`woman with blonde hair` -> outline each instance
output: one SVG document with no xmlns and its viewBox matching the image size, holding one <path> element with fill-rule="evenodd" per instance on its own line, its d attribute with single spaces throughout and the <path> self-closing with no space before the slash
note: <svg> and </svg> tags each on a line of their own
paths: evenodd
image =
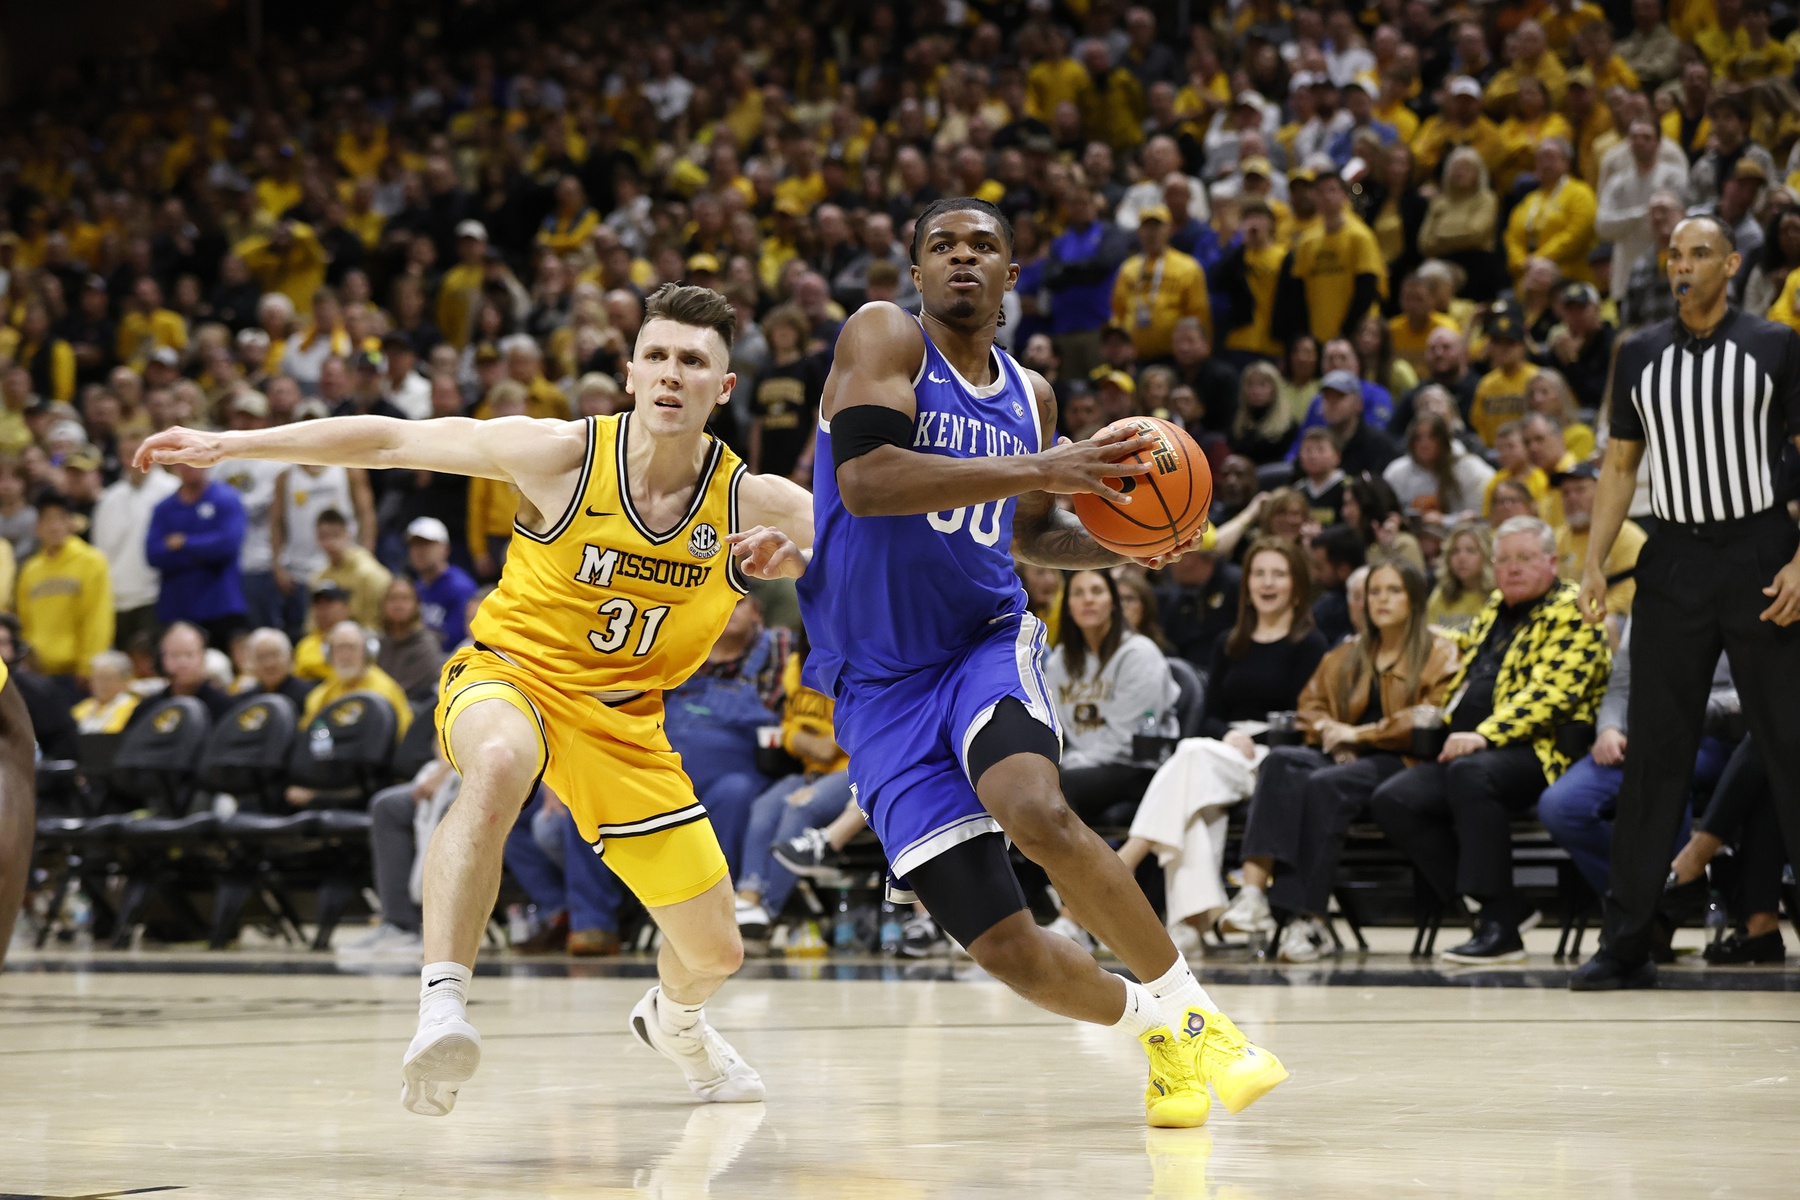
<svg viewBox="0 0 1800 1200">
<path fill-rule="evenodd" d="M 1302 493 L 1292 487 L 1282 487 L 1269 492 L 1257 493 L 1238 515 L 1217 530 L 1214 549 L 1222 558 L 1235 558 L 1245 539 L 1254 530 L 1255 539 L 1279 538 L 1300 543 L 1306 535 L 1306 528 L 1312 514 L 1310 503 Z"/>
<path fill-rule="evenodd" d="M 1283 402 L 1281 377 L 1274 366 L 1266 362 L 1255 362 L 1241 371 L 1237 409 L 1234 415 L 1229 440 L 1234 452 L 1243 455 L 1259 465 L 1275 462 L 1284 458 L 1292 442 L 1296 426 L 1296 418 Z"/>
<path fill-rule="evenodd" d="M 1504 280 L 1504 264 L 1497 253 L 1498 199 L 1489 183 L 1487 167 L 1477 151 L 1465 145 L 1451 152 L 1444 164 L 1441 189 L 1429 204 L 1418 237 L 1418 250 L 1424 257 L 1442 259 L 1460 266 L 1467 275 L 1467 296 L 1479 300 L 1492 299 Z"/>
<path fill-rule="evenodd" d="M 1563 375 L 1552 367 L 1541 367 L 1526 386 L 1526 401 L 1530 411 L 1543 413 L 1555 420 L 1562 429 L 1566 448 L 1580 463 L 1592 459 L 1596 446 L 1595 434 L 1591 427 L 1577 419 L 1576 403 L 1572 391 Z"/>
<path fill-rule="evenodd" d="M 1484 607 L 1494 588 L 1491 529 L 1484 521 L 1472 519 L 1454 525 L 1445 539 L 1437 574 L 1438 581 L 1425 608 L 1428 619 L 1435 628 L 1453 631 L 1468 629 Z"/>
</svg>

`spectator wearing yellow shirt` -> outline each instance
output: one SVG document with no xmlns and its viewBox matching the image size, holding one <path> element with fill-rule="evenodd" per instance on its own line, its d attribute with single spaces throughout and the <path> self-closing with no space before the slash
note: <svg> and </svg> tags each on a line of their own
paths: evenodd
<svg viewBox="0 0 1800 1200">
<path fill-rule="evenodd" d="M 17 589 L 17 611 L 24 640 L 33 647 L 39 669 L 48 676 L 81 677 L 95 656 L 112 645 L 115 627 L 110 568 L 102 554 L 73 533 L 75 516 L 66 497 L 46 492 L 37 498 L 37 549 L 20 568 Z"/>
<path fill-rule="evenodd" d="M 1569 175 L 1571 153 L 1568 141 L 1551 137 L 1539 144 L 1534 157 L 1539 187 L 1524 198 L 1513 211 L 1504 239 L 1509 270 L 1516 283 L 1523 278 L 1527 259 L 1540 256 L 1555 264 L 1565 279 L 1592 281 L 1588 257 L 1596 238 L 1594 223 L 1598 204 L 1591 186 Z"/>
<path fill-rule="evenodd" d="M 1524 312 L 1515 301 L 1495 303 L 1490 315 L 1487 328 L 1492 368 L 1478 383 L 1468 419 L 1469 426 L 1489 447 L 1494 445 L 1501 427 L 1508 422 L 1522 418 L 1527 411 L 1526 388 L 1538 369 L 1526 359 Z"/>
<path fill-rule="evenodd" d="M 1582 0 L 1552 0 L 1538 15 L 1549 50 L 1564 58 L 1572 58 L 1578 34 L 1594 23 L 1605 23 L 1605 14 L 1598 6 Z"/>
<path fill-rule="evenodd" d="M 1267 206 L 1256 201 L 1245 205 L 1239 217 L 1240 244 L 1227 251 L 1219 266 L 1219 287 L 1231 297 L 1231 326 L 1223 338 L 1226 350 L 1278 360 L 1285 352 L 1285 346 L 1273 337 L 1272 326 L 1278 284 L 1287 251 L 1285 245 L 1275 239 L 1275 216 Z"/>
<path fill-rule="evenodd" d="M 1425 281 L 1415 274 L 1406 276 L 1400 290 L 1401 314 L 1387 322 L 1394 356 L 1410 364 L 1419 378 L 1428 380 L 1431 374 L 1425 351 L 1429 337 L 1434 330 L 1444 328 L 1460 334 L 1459 323 L 1447 314 L 1433 311 L 1430 290 Z"/>
<path fill-rule="evenodd" d="M 385 125 L 378 121 L 368 108 L 360 105 L 353 108 L 350 125 L 339 134 L 335 147 L 335 158 L 352 180 L 375 179 L 389 152 L 388 132 Z"/>
<path fill-rule="evenodd" d="M 313 586 L 310 619 L 311 629 L 293 649 L 293 674 L 305 680 L 323 681 L 330 677 L 331 672 L 325 649 L 325 633 L 339 624 L 351 620 L 351 594 L 337 583 L 326 581 Z"/>
<path fill-rule="evenodd" d="M 1319 222 L 1301 234 L 1283 265 L 1274 318 L 1275 335 L 1286 340 L 1305 332 L 1322 344 L 1338 337 L 1352 337 L 1359 322 L 1379 301 L 1386 288 L 1386 264 L 1373 232 L 1346 210 L 1346 187 L 1335 173 L 1321 174 L 1313 188 Z"/>
<path fill-rule="evenodd" d="M 1184 317 L 1197 317 L 1211 335 L 1211 311 L 1204 270 L 1193 257 L 1168 247 L 1170 213 L 1164 205 L 1142 209 L 1137 234 L 1143 252 L 1127 259 L 1117 273 L 1112 298 L 1113 322 L 1129 331 L 1139 362 L 1165 357 L 1170 353 L 1174 326 Z"/>
<path fill-rule="evenodd" d="M 138 278 L 120 316 L 115 351 L 118 359 L 140 372 L 152 351 L 164 347 L 180 352 L 188 348 L 187 322 L 177 313 L 164 307 L 162 289 L 153 277 L 145 275 Z"/>
<path fill-rule="evenodd" d="M 553 211 L 545 217 L 536 236 L 537 245 L 549 251 L 561 255 L 573 254 L 584 250 L 600 220 L 598 213 L 587 204 L 585 191 L 579 179 L 571 175 L 563 175 L 555 186 Z"/>
<path fill-rule="evenodd" d="M 52 333 L 48 310 L 40 300 L 32 299 L 26 303 L 18 331 L 7 329 L 3 333 L 11 335 L 10 355 L 13 362 L 30 373 L 34 394 L 55 401 L 69 401 L 74 398 L 76 379 L 76 358 L 70 343 Z"/>
<path fill-rule="evenodd" d="M 412 707 L 397 682 L 370 659 L 370 646 L 374 635 L 354 621 L 342 621 L 332 627 L 325 637 L 326 658 L 329 668 L 329 676 L 308 694 L 301 716 L 302 728 L 310 724 L 330 704 L 354 692 L 370 692 L 383 698 L 393 707 L 396 718 L 396 741 L 403 738 L 412 720 Z M 304 805 L 316 796 L 306 789 L 289 788 L 288 802 Z"/>
<path fill-rule="evenodd" d="M 801 127 L 791 123 L 782 127 L 780 139 L 786 175 L 775 185 L 774 195 L 778 203 L 784 200 L 799 207 L 803 213 L 809 213 L 826 198 L 827 190 L 819 165 L 817 148 Z"/>
<path fill-rule="evenodd" d="M 1786 325 L 1800 333 L 1800 269 L 1790 270 L 1780 292 L 1765 314 L 1766 318 Z"/>
<path fill-rule="evenodd" d="M 1749 48 L 1749 36 L 1744 24 L 1744 0 L 1714 0 L 1713 21 L 1693 34 L 1691 41 L 1704 57 L 1716 78 L 1729 78 L 1732 63 Z"/>
<path fill-rule="evenodd" d="M 1022 44 L 1020 48 L 1032 62 L 1026 73 L 1026 114 L 1048 124 L 1061 103 L 1076 103 L 1088 80 L 1087 68 L 1069 55 L 1067 36 L 1060 28 L 1051 27 L 1034 33 L 1033 44 L 1029 50 Z"/>
<path fill-rule="evenodd" d="M 1510 110 L 1516 98 L 1519 78 L 1533 75 L 1543 82 L 1550 95 L 1553 106 L 1560 106 L 1568 78 L 1565 68 L 1548 46 L 1544 27 L 1537 21 L 1527 20 L 1520 23 L 1510 39 L 1511 53 L 1509 65 L 1496 73 L 1487 86 L 1484 96 L 1486 106 L 1491 113 L 1502 116 Z"/>
<path fill-rule="evenodd" d="M 1743 22 L 1745 42 L 1729 65 L 1729 75 L 1734 82 L 1748 85 L 1787 79 L 1792 75 L 1795 63 L 1795 53 L 1791 48 L 1770 38 L 1770 17 L 1768 0 L 1748 0 L 1744 5 Z"/>
<path fill-rule="evenodd" d="M 1467 76 L 1459 76 L 1450 81 L 1442 110 L 1424 122 L 1412 144 L 1419 181 L 1435 179 L 1447 155 L 1459 147 L 1468 146 L 1478 154 L 1490 173 L 1505 159 L 1505 146 L 1498 126 L 1482 112 L 1481 84 Z"/>
<path fill-rule="evenodd" d="M 139 704 L 139 697 L 128 688 L 132 677 L 132 662 L 128 654 L 116 650 L 106 650 L 94 656 L 89 665 L 89 687 L 91 695 L 73 706 L 72 715 L 81 734 L 121 734 Z"/>
<path fill-rule="evenodd" d="M 440 284 L 436 309 L 437 328 L 446 341 L 460 351 L 466 346 L 470 337 L 473 316 L 481 298 L 488 241 L 487 228 L 479 221 L 467 219 L 458 223 L 455 229 L 458 262 L 446 271 Z"/>
<path fill-rule="evenodd" d="M 1534 510 L 1549 490 L 1548 476 L 1531 461 L 1526 446 L 1522 420 L 1511 420 L 1499 427 L 1492 445 L 1500 465 L 1485 487 L 1482 513 L 1496 526 L 1501 522 L 1494 519 L 1493 506 L 1497 487 L 1504 483 L 1515 483 L 1526 488 Z"/>
<path fill-rule="evenodd" d="M 1594 462 L 1581 462 L 1558 474 L 1553 481 L 1559 493 L 1564 518 L 1555 528 L 1558 576 L 1579 582 L 1585 565 L 1599 468 Z M 1609 634 L 1617 644 L 1635 597 L 1635 567 L 1648 535 L 1634 522 L 1626 518 L 1603 565 L 1608 585 L 1605 600 Z"/>
<path fill-rule="evenodd" d="M 332 507 L 319 513 L 315 523 L 315 535 L 319 549 L 324 555 L 325 563 L 312 580 L 300 581 L 301 585 L 316 590 L 326 585 L 333 585 L 342 590 L 349 603 L 348 617 L 373 627 L 379 622 L 383 600 L 392 575 L 375 557 L 352 536 L 345 514 Z"/>
<path fill-rule="evenodd" d="M 568 420 L 571 414 L 568 397 L 543 375 L 543 350 L 530 335 L 521 333 L 503 338 L 499 347 L 504 358 L 507 377 L 522 386 L 526 391 L 525 409 L 527 415 L 535 419 Z M 485 400 L 472 411 L 471 416 L 484 419 L 491 415 Z"/>
<path fill-rule="evenodd" d="M 242 259 L 265 293 L 278 292 L 288 297 L 300 317 L 310 317 L 315 294 L 324 286 L 328 257 L 313 228 L 303 222 L 282 220 L 266 233 L 253 235 L 240 241 L 232 251 Z"/>
<path fill-rule="evenodd" d="M 1143 124 L 1148 112 L 1143 86 L 1128 68 L 1111 66 L 1111 49 L 1103 39 L 1088 41 L 1082 54 L 1087 76 L 1076 99 L 1085 138 L 1104 142 L 1119 154 L 1131 151 L 1144 141 Z"/>
<path fill-rule="evenodd" d="M 1495 174 L 1499 192 L 1509 193 L 1520 176 L 1534 171 L 1536 146 L 1546 138 L 1555 136 L 1573 144 L 1573 132 L 1565 116 L 1550 109 L 1548 93 L 1540 79 L 1528 76 L 1520 80 L 1513 113 L 1499 126 L 1505 156 Z"/>
<path fill-rule="evenodd" d="M 1527 453 L 1533 463 L 1552 481 L 1576 465 L 1578 459 L 1567 450 L 1560 424 L 1548 414 L 1532 412 L 1521 422 Z M 1539 516 L 1554 528 L 1564 523 L 1561 493 L 1552 482 L 1551 487 L 1539 500 Z"/>
<path fill-rule="evenodd" d="M 1617 53 L 1610 26 L 1603 20 L 1595 20 L 1581 28 L 1576 40 L 1576 45 L 1581 61 L 1592 78 L 1595 89 L 1603 96 L 1616 86 L 1635 93 L 1643 89 L 1637 72 Z"/>
</svg>

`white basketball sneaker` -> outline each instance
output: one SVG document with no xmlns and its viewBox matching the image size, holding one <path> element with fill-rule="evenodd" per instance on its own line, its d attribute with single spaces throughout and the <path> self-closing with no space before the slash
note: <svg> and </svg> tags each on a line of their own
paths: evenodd
<svg viewBox="0 0 1800 1200">
<path fill-rule="evenodd" d="M 717 1103 L 750 1103 L 763 1101 L 766 1091 L 758 1073 L 703 1019 L 689 1030 L 672 1033 L 662 1027 L 657 1010 L 661 986 L 653 986 L 634 1007 L 630 1016 L 630 1027 L 639 1040 L 680 1067 L 692 1092 L 704 1100 Z"/>
<path fill-rule="evenodd" d="M 474 1027 L 464 1019 L 451 1018 L 422 1024 L 411 1043 L 403 1060 L 403 1085 L 401 1103 L 409 1112 L 429 1116 L 447 1116 L 454 1106 L 458 1090 L 475 1073 L 480 1061 L 481 1039 Z"/>
</svg>

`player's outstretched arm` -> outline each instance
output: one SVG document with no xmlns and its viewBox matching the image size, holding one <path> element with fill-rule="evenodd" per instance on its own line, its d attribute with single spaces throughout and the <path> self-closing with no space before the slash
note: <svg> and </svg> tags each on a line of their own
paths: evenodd
<svg viewBox="0 0 1800 1200">
<path fill-rule="evenodd" d="M 421 470 L 487 478 L 514 483 L 540 511 L 559 511 L 568 501 L 566 490 L 559 498 L 553 494 L 571 471 L 579 471 L 586 454 L 585 422 L 506 417 L 482 421 L 454 416 L 417 421 L 375 416 L 351 416 L 323 419 L 252 431 L 199 431 L 176 426 L 145 439 L 136 458 L 139 470 L 155 464 L 211 465 L 228 458 L 269 460 L 305 465 L 335 465 L 353 468 Z"/>
<path fill-rule="evenodd" d="M 798 578 L 804 573 L 813 539 L 812 495 L 790 479 L 771 475 L 745 475 L 739 487 L 738 501 L 741 529 L 726 538 L 743 572 L 756 579 Z"/>
<path fill-rule="evenodd" d="M 1104 434 L 1086 442 L 1062 444 L 1036 454 L 960 459 L 912 450 L 910 436 L 899 436 L 918 416 L 912 384 L 923 354 L 923 335 L 916 321 L 899 307 L 880 301 L 860 308 L 846 323 L 837 341 L 832 369 L 824 389 L 823 410 L 827 420 L 844 424 L 832 431 L 837 482 L 845 507 L 857 517 L 908 515 L 942 511 L 1041 491 L 1055 493 L 1094 492 L 1120 503 L 1129 500 L 1104 480 L 1149 472 L 1149 465 L 1122 464 L 1117 461 L 1151 445 L 1151 439 Z M 884 422 L 894 437 L 869 433 L 883 423 L 858 422 L 854 433 L 844 413 L 872 408 L 889 410 L 901 419 Z"/>
</svg>

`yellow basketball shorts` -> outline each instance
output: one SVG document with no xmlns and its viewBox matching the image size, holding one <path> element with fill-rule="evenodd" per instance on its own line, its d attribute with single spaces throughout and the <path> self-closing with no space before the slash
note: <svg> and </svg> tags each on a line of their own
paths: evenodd
<svg viewBox="0 0 1800 1200">
<path fill-rule="evenodd" d="M 453 749 L 459 737 L 466 746 L 479 731 L 457 727 L 466 712 L 479 725 L 482 701 L 502 700 L 531 721 L 539 732 L 539 776 L 568 807 L 583 837 L 602 851 L 606 863 L 648 907 L 667 906 L 699 896 L 728 875 L 727 863 L 705 811 L 662 730 L 662 697 L 654 691 L 615 707 L 588 695 L 563 692 L 493 651 L 471 646 L 458 651 L 444 666 L 436 721 L 447 760 L 462 774 Z"/>
</svg>

